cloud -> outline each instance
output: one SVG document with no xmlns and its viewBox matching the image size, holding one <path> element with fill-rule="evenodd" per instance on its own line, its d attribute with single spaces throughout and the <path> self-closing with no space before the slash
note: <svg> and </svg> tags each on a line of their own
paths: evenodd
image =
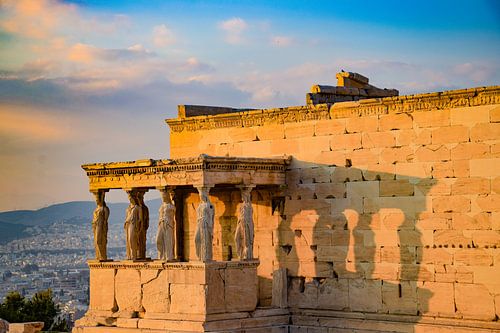
<svg viewBox="0 0 500 333">
<path fill-rule="evenodd" d="M 477 84 L 486 82 L 492 79 L 498 71 L 498 65 L 495 65 L 487 63 L 477 63 L 468 62 L 464 63 L 458 64 L 453 67 L 453 71 L 455 74 L 465 76 Z"/>
<path fill-rule="evenodd" d="M 154 45 L 160 48 L 162 48 L 166 47 L 175 43 L 175 37 L 174 33 L 165 25 L 164 24 L 156 26 L 153 29 L 153 41 Z"/>
<path fill-rule="evenodd" d="M 249 27 L 246 21 L 239 17 L 235 17 L 221 22 L 217 25 L 225 32 L 225 41 L 230 44 L 241 44 L 245 42 L 245 40 L 243 36 L 243 32 Z"/>
<path fill-rule="evenodd" d="M 287 47 L 293 44 L 293 38 L 285 36 L 273 36 L 270 41 L 271 45 L 277 47 Z"/>
</svg>

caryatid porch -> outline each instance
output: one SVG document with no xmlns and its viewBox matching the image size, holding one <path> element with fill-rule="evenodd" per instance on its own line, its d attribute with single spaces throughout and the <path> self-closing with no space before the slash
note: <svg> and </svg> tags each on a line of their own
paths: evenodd
<svg viewBox="0 0 500 333">
<path fill-rule="evenodd" d="M 188 332 L 208 330 L 211 316 L 217 314 L 218 318 L 241 318 L 230 325 L 240 325 L 241 319 L 249 316 L 244 314 L 255 310 L 258 296 L 257 275 L 256 271 L 259 261 L 253 258 L 253 210 L 251 200 L 251 190 L 266 187 L 278 191 L 285 183 L 285 172 L 289 158 L 264 159 L 250 158 L 216 157 L 201 155 L 195 158 L 171 160 L 145 160 L 126 162 L 87 164 L 82 166 L 89 178 L 90 191 L 96 194 L 97 209 L 94 213 L 94 229 L 96 252 L 96 260 L 89 261 L 91 281 L 90 288 L 90 307 L 85 317 L 77 323 L 76 332 L 94 331 L 104 324 L 107 330 L 123 327 L 174 329 Z M 239 261 L 212 261 L 212 240 L 214 221 L 214 208 L 210 201 L 210 192 L 232 191 L 237 189 L 242 193 L 237 225 L 234 237 Z M 121 189 L 127 191 L 130 202 L 124 223 L 127 242 L 127 258 L 132 260 L 120 261 L 108 260 L 105 254 L 105 236 L 102 225 L 107 223 L 108 210 L 104 202 L 104 194 L 111 189 Z M 196 210 L 196 261 L 187 261 L 183 251 L 183 215 L 174 209 L 182 203 L 182 193 L 195 190 L 199 193 L 199 204 Z M 162 192 L 158 239 L 159 261 L 145 258 L 145 239 L 148 215 L 143 196 L 147 190 L 158 190 Z M 169 225 L 171 230 L 159 228 L 162 224 Z"/>
</svg>

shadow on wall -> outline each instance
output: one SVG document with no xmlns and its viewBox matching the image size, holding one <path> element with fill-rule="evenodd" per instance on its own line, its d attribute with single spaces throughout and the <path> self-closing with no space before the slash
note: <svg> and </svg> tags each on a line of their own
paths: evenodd
<svg viewBox="0 0 500 333">
<path fill-rule="evenodd" d="M 292 308 L 413 315 L 417 316 L 427 312 L 429 301 L 433 294 L 425 288 L 425 280 L 431 281 L 433 272 L 428 271 L 420 262 L 425 247 L 432 247 L 432 230 L 422 230 L 418 222 L 425 219 L 429 191 L 436 183 L 435 179 L 412 177 L 391 173 L 353 168 L 346 160 L 346 166 L 331 166 L 294 160 L 287 172 L 287 187 L 281 207 L 276 258 L 281 268 L 286 268 L 288 272 L 288 305 Z"/>
</svg>

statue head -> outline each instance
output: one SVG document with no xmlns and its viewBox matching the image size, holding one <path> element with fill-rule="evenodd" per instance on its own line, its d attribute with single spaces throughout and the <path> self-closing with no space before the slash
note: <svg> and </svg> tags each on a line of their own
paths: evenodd
<svg viewBox="0 0 500 333">
<path fill-rule="evenodd" d="M 135 191 L 131 190 L 129 191 L 127 191 L 128 198 L 130 202 L 131 205 L 135 205 L 138 204 L 137 195 Z"/>
<path fill-rule="evenodd" d="M 144 196 L 145 192 L 143 191 L 137 191 L 137 195 L 138 203 L 142 205 L 144 204 Z"/>
<path fill-rule="evenodd" d="M 160 191 L 162 200 L 162 202 L 167 203 L 171 203 L 172 199 L 172 195 L 171 190 L 167 189 L 165 189 Z"/>
</svg>

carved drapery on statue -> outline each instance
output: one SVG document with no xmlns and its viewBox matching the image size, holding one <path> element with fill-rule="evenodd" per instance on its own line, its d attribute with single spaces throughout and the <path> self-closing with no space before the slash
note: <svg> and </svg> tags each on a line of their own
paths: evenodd
<svg viewBox="0 0 500 333">
<path fill-rule="evenodd" d="M 147 230 L 149 227 L 149 211 L 148 207 L 144 204 L 144 195 L 146 190 L 137 191 L 137 198 L 138 202 L 137 202 L 141 209 L 140 222 L 138 226 L 137 233 L 138 233 L 137 238 L 138 243 L 137 250 L 137 256 L 136 254 L 137 259 L 145 259 L 146 257 Z"/>
<path fill-rule="evenodd" d="M 214 215 L 214 209 L 208 197 L 210 187 L 198 187 L 200 198 L 200 203 L 197 209 L 197 223 L 195 239 L 196 254 L 199 260 L 204 262 L 212 260 L 212 243 L 213 237 Z"/>
<path fill-rule="evenodd" d="M 251 193 L 252 187 L 248 186 L 244 187 L 241 187 L 242 204 L 240 205 L 237 225 L 235 235 L 235 242 L 237 250 L 238 255 L 241 260 L 249 260 L 253 259 L 254 224 L 253 221 L 253 210 L 251 202 Z"/>
<path fill-rule="evenodd" d="M 104 196 L 105 198 L 105 191 L 96 191 L 94 193 L 96 201 L 97 206 L 93 213 L 92 227 L 94 236 L 95 258 L 98 260 L 107 260 L 107 239 L 109 210 L 105 203 Z"/>
<path fill-rule="evenodd" d="M 136 260 L 138 252 L 138 231 L 140 223 L 142 216 L 142 211 L 141 207 L 138 203 L 137 193 L 134 191 L 127 191 L 130 203 L 126 211 L 126 216 L 124 226 L 126 237 L 126 255 L 127 259 L 132 260 Z"/>
<path fill-rule="evenodd" d="M 156 240 L 158 252 L 158 259 L 163 260 L 170 261 L 174 259 L 174 238 L 175 218 L 176 208 L 172 201 L 172 194 L 170 189 L 164 188 L 166 189 L 160 189 L 162 199 L 162 203 L 159 209 L 159 215 L 158 230 Z"/>
</svg>

